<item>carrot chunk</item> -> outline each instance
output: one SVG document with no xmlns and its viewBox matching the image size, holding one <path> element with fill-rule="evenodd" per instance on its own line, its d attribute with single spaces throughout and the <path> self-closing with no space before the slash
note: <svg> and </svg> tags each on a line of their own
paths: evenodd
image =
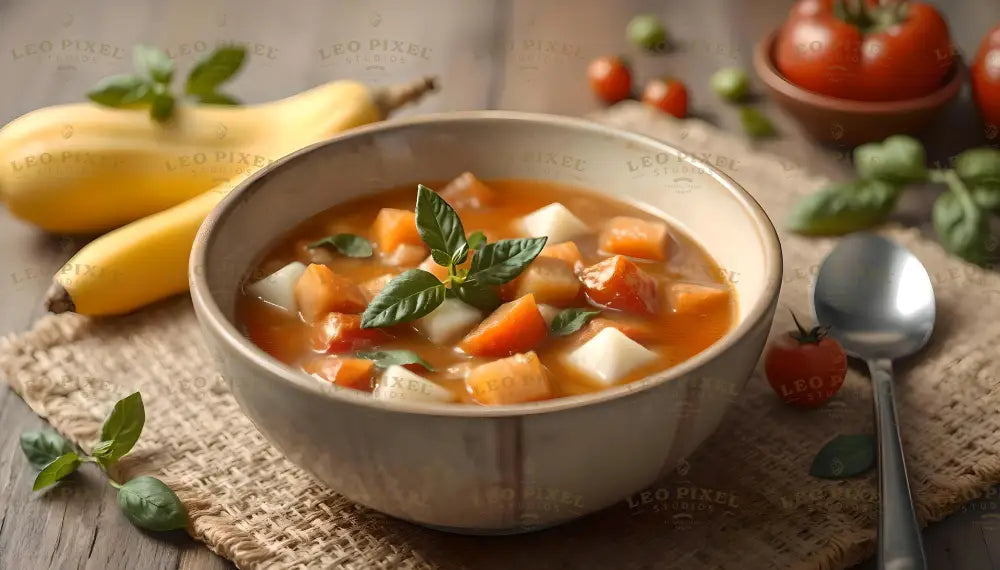
<svg viewBox="0 0 1000 570">
<path fill-rule="evenodd" d="M 535 353 L 531 351 L 523 354 L 518 354 L 481 365 L 471 370 L 466 378 L 466 389 L 476 402 L 486 405 L 502 405 L 536 401 L 551 398 L 553 394 L 547 373 Z"/>
<path fill-rule="evenodd" d="M 391 338 L 387 333 L 379 329 L 361 329 L 361 315 L 332 312 L 313 325 L 311 333 L 311 344 L 315 350 L 334 353 L 352 351 L 366 348 Z"/>
<path fill-rule="evenodd" d="M 417 229 L 414 211 L 389 208 L 382 208 L 377 215 L 372 228 L 374 237 L 381 251 L 391 255 L 400 245 L 406 244 L 424 246 Z"/>
<path fill-rule="evenodd" d="M 657 286 L 655 280 L 641 269 L 632 261 L 621 255 L 617 255 L 584 269 L 580 276 L 588 297 L 600 305 L 628 312 L 652 314 L 658 310 Z"/>
<path fill-rule="evenodd" d="M 347 278 L 334 273 L 328 266 L 319 264 L 310 264 L 294 285 L 294 296 L 300 312 L 307 322 L 314 322 L 327 313 L 331 312 L 360 313 L 367 307 L 367 300 L 359 286 Z"/>
<path fill-rule="evenodd" d="M 669 295 L 669 300 L 672 310 L 677 313 L 702 316 L 727 311 L 730 305 L 730 296 L 728 290 L 721 288 L 688 283 L 673 283 L 670 288 Z"/>
<path fill-rule="evenodd" d="M 365 359 L 343 357 L 329 355 L 310 359 L 303 364 L 303 370 L 308 373 L 319 377 L 339 386 L 366 391 L 372 391 L 371 381 L 374 369 L 374 361 Z"/>
<path fill-rule="evenodd" d="M 643 344 L 655 342 L 659 339 L 656 331 L 650 323 L 634 319 L 627 319 L 599 317 L 589 322 L 580 332 L 577 338 L 578 344 L 584 344 L 595 336 L 602 330 L 610 327 L 618 330 L 631 339 Z"/>
<path fill-rule="evenodd" d="M 546 257 L 560 259 L 568 263 L 575 271 L 582 263 L 582 256 L 578 247 L 573 241 L 567 241 L 561 243 L 547 246 L 539 253 L 539 257 Z"/>
<path fill-rule="evenodd" d="M 572 268 L 565 261 L 552 257 L 538 257 L 516 278 L 500 287 L 500 296 L 505 299 L 513 299 L 532 294 L 538 303 L 560 306 L 571 304 L 577 299 L 581 285 Z"/>
<path fill-rule="evenodd" d="M 599 248 L 607 253 L 625 255 L 638 258 L 661 261 L 665 259 L 667 254 L 667 225 L 662 222 L 653 222 L 631 217 L 620 216 L 611 218 L 599 236 Z"/>
<path fill-rule="evenodd" d="M 532 295 L 528 294 L 513 301 L 503 304 L 498 308 L 462 340 L 458 345 L 466 353 L 477 356 L 506 356 L 531 349 L 547 336 L 547 326 Z"/>
<path fill-rule="evenodd" d="M 464 172 L 446 185 L 439 195 L 454 208 L 476 208 L 492 206 L 497 202 L 497 193 L 477 178 L 470 172 Z"/>
</svg>

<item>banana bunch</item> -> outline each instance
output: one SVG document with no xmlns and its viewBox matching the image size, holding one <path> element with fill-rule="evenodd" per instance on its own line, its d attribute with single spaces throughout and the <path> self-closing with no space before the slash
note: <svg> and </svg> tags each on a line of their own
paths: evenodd
<svg viewBox="0 0 1000 570">
<path fill-rule="evenodd" d="M 51 232 L 92 234 L 116 228 L 84 246 L 56 275 L 46 300 L 50 312 L 74 311 L 86 315 L 109 315 L 125 313 L 188 289 L 187 264 L 196 231 L 210 210 L 239 183 L 264 166 L 286 154 L 356 126 L 377 121 L 435 88 L 433 79 L 425 78 L 413 83 L 374 89 L 355 81 L 337 80 L 272 103 L 240 107 L 177 104 L 169 123 L 157 124 L 141 109 L 110 109 L 89 103 L 54 106 L 31 112 L 0 128 L 0 198 L 13 215 Z"/>
</svg>

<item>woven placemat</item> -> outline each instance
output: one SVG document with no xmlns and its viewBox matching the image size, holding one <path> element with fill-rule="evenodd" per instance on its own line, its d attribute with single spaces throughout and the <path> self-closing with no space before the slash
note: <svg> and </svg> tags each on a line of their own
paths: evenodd
<svg viewBox="0 0 1000 570">
<path fill-rule="evenodd" d="M 357 506 L 320 486 L 271 447 L 241 412 L 204 349 L 189 300 L 184 296 L 124 318 L 94 321 L 72 315 L 45 317 L 29 332 L 0 340 L 0 372 L 27 403 L 61 432 L 87 448 L 95 442 L 101 422 L 115 400 L 136 389 L 143 393 L 148 420 L 136 451 L 120 464 L 123 476 L 154 473 L 176 488 L 192 514 L 189 533 L 242 568 L 616 568 L 775 568 L 840 569 L 858 563 L 874 552 L 878 496 L 874 474 L 845 481 L 818 480 L 807 475 L 811 460 L 821 446 L 837 434 L 872 431 L 870 389 L 866 377 L 853 368 L 837 398 L 817 411 L 800 411 L 781 404 L 760 375 L 756 373 L 717 433 L 670 477 L 610 509 L 557 528 L 526 535 L 498 538 L 453 536 L 410 525 Z M 1000 362 L 994 356 L 1000 341 L 1000 324 L 982 317 L 1000 304 L 1000 277 L 952 258 L 913 231 L 890 227 L 884 232 L 908 246 L 930 270 L 938 298 L 938 324 L 931 342 L 916 360 L 898 366 L 899 411 L 919 518 L 924 522 L 942 518 L 1000 479 Z M 622 104 L 594 118 L 665 139 L 718 165 L 754 194 L 778 224 L 795 197 L 813 190 L 824 181 L 783 159 L 755 151 L 741 138 L 696 121 L 679 122 L 659 117 L 634 104 Z M 788 330 L 792 324 L 786 307 L 808 316 L 808 284 L 833 241 L 782 234 L 786 271 L 774 331 Z"/>
</svg>

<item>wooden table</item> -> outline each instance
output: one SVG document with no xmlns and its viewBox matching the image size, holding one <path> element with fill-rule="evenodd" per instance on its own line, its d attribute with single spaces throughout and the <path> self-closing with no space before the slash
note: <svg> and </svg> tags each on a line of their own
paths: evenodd
<svg viewBox="0 0 1000 570">
<path fill-rule="evenodd" d="M 184 73 L 197 56 L 220 42 L 245 42 L 251 55 L 247 68 L 230 90 L 250 102 L 274 99 L 336 77 L 352 77 L 380 84 L 436 73 L 445 89 L 406 114 L 462 109 L 499 108 L 579 115 L 598 109 L 584 81 L 584 68 L 592 56 L 617 52 L 630 54 L 640 80 L 659 74 L 673 74 L 688 83 L 696 115 L 728 129 L 739 129 L 735 111 L 719 102 L 708 86 L 708 75 L 722 66 L 740 65 L 749 69 L 753 43 L 779 24 L 791 1 L 653 0 L 422 0 L 403 3 L 386 0 L 251 0 L 171 1 L 104 0 L 81 3 L 70 0 L 6 0 L 0 6 L 0 124 L 41 106 L 80 100 L 97 78 L 131 69 L 131 45 L 147 42 L 165 47 Z M 9 570 L 52 568 L 224 568 L 233 566 L 180 533 L 154 536 L 131 527 L 119 513 L 112 490 L 87 468 L 76 482 L 39 497 L 29 491 L 33 475 L 17 445 L 18 433 L 45 426 L 12 391 L 0 387 L 0 568 Z M 0 333 L 24 330 L 41 314 L 40 300 L 52 274 L 86 239 L 49 236 L 14 219 L 0 209 Z M 931 525 L 924 535 L 932 569 L 976 570 L 1000 566 L 1000 529 L 984 526 L 983 512 L 998 512 L 997 500 L 980 499 L 945 521 Z M 844 149 L 821 147 L 806 140 L 793 122 L 766 100 L 760 104 L 784 135 L 769 148 L 835 177 L 848 173 Z M 932 159 L 944 161 L 967 146 L 985 142 L 966 95 L 924 136 Z M 985 32 L 1000 19 L 1000 7 L 995 0 L 965 0 L 940 3 L 961 52 L 969 59 Z M 638 11 L 662 14 L 678 49 L 661 57 L 639 56 L 624 40 L 625 23 Z M 926 220 L 931 189 L 911 195 L 900 209 L 903 220 Z"/>
</svg>

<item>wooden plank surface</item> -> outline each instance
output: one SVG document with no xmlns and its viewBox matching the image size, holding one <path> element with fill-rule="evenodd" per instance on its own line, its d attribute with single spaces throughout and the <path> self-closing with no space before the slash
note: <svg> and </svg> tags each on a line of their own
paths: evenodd
<svg viewBox="0 0 1000 570">
<path fill-rule="evenodd" d="M 100 0 L 83 3 L 70 0 L 0 0 L 0 124 L 40 106 L 79 100 L 97 78 L 131 69 L 130 47 L 138 42 L 163 45 L 185 73 L 196 57 L 221 41 L 245 42 L 251 54 L 247 69 L 230 89 L 249 103 L 274 99 L 333 78 L 352 77 L 379 85 L 431 73 L 440 76 L 444 90 L 404 114 L 464 109 L 501 108 L 578 115 L 598 109 L 583 80 L 588 59 L 604 53 L 630 52 L 639 80 L 670 73 L 688 83 L 695 114 L 726 129 L 739 129 L 735 110 L 720 103 L 708 86 L 708 76 L 721 66 L 749 66 L 754 42 L 778 24 L 790 5 L 790 1 L 686 0 L 422 0 L 403 3 L 389 0 L 258 0 L 198 1 Z M 18 433 L 45 425 L 6 387 L 0 389 L 0 569 L 86 568 L 209 569 L 233 567 L 181 533 L 155 535 L 136 530 L 118 513 L 113 491 L 88 467 L 71 483 L 40 495 L 29 492 L 32 475 L 17 445 Z M 0 207 L 0 333 L 23 330 L 42 313 L 39 303 L 53 271 L 86 240 L 48 236 L 14 219 Z M 975 500 L 950 519 L 930 526 L 924 537 L 932 568 L 967 570 L 1000 567 L 1000 500 L 995 497 Z M 781 130 L 783 138 L 765 144 L 769 149 L 834 177 L 848 175 L 845 150 L 808 143 L 792 120 L 765 99 L 759 104 Z M 925 137 L 932 160 L 945 161 L 966 146 L 983 143 L 984 135 L 965 94 Z M 995 0 L 939 1 L 962 53 L 971 54 L 986 31 L 1000 19 L 1000 7 Z M 637 11 L 662 14 L 678 49 L 659 58 L 633 54 L 624 41 L 624 25 Z M 903 219 L 925 221 L 932 188 L 909 195 L 901 207 Z"/>
</svg>

